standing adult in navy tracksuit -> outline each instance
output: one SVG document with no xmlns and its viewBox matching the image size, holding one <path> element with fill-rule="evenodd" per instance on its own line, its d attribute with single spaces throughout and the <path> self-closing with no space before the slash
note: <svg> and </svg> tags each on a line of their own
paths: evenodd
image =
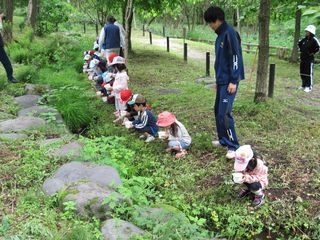
<svg viewBox="0 0 320 240">
<path fill-rule="evenodd" d="M 216 126 L 219 140 L 212 142 L 214 146 L 224 146 L 228 148 L 228 151 L 226 157 L 229 159 L 235 159 L 235 151 L 239 146 L 234 124 L 234 120 L 231 114 L 232 112 L 233 103 L 235 99 L 240 80 L 244 80 L 244 71 L 240 36 L 232 27 L 227 24 L 223 10 L 218 7 L 209 7 L 204 14 L 204 19 L 215 32 L 218 36 L 215 45 L 215 57 L 216 57 L 214 66 L 216 75 L 216 81 L 217 89 L 215 105 L 215 110 Z"/>
</svg>

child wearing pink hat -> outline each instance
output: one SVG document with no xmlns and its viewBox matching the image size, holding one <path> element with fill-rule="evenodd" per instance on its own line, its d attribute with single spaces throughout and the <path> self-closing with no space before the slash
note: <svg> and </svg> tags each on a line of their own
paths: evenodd
<svg viewBox="0 0 320 240">
<path fill-rule="evenodd" d="M 166 111 L 161 113 L 158 116 L 157 125 L 160 127 L 165 128 L 165 132 L 161 133 L 159 131 L 159 137 L 162 139 L 166 139 L 170 142 L 168 142 L 168 148 L 165 150 L 168 152 L 176 152 L 176 157 L 178 158 L 182 157 L 187 154 L 187 150 L 190 146 L 192 140 L 188 132 L 183 124 L 177 120 L 174 114 Z"/>
<path fill-rule="evenodd" d="M 267 187 L 268 183 L 268 168 L 261 159 L 257 158 L 254 154 L 250 145 L 243 145 L 237 149 L 235 155 L 236 155 L 235 160 L 234 167 L 235 173 L 233 173 L 233 182 L 243 184 L 247 187 L 242 189 L 241 189 L 238 197 L 243 198 L 247 196 L 252 193 L 254 194 L 253 206 L 260 206 L 263 202 L 264 195 L 263 190 Z"/>
<path fill-rule="evenodd" d="M 125 63 L 125 59 L 119 56 L 115 57 L 110 65 L 110 66 L 114 66 L 117 72 L 115 76 L 115 80 L 113 84 L 114 85 L 107 90 L 112 91 L 112 95 L 114 95 L 115 99 L 116 114 L 117 113 L 119 113 L 115 116 L 119 117 L 120 115 L 120 111 L 122 111 L 126 110 L 126 104 L 122 103 L 120 96 L 120 91 L 128 89 L 128 84 L 129 78 L 127 74 L 127 69 Z"/>
</svg>

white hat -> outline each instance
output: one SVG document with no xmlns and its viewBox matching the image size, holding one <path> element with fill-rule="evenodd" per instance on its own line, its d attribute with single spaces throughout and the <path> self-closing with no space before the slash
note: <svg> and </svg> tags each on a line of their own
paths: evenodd
<svg viewBox="0 0 320 240">
<path fill-rule="evenodd" d="M 253 158 L 254 154 L 250 145 L 243 145 L 236 150 L 236 154 L 234 166 L 235 171 L 239 172 L 245 170 L 250 160 Z"/>
<path fill-rule="evenodd" d="M 314 36 L 316 33 L 316 27 L 313 25 L 308 25 L 305 30 L 306 31 L 307 31 L 313 34 Z"/>
<path fill-rule="evenodd" d="M 123 57 L 119 56 L 115 57 L 110 65 L 111 67 L 111 65 L 120 64 L 125 64 L 125 59 Z"/>
<path fill-rule="evenodd" d="M 87 53 L 84 57 L 84 60 L 87 61 L 91 59 L 91 56 L 88 54 Z"/>
</svg>

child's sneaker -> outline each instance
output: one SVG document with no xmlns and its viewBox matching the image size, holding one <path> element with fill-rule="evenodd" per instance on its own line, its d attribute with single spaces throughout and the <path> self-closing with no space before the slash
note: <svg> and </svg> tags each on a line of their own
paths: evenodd
<svg viewBox="0 0 320 240">
<path fill-rule="evenodd" d="M 214 140 L 213 142 L 212 140 L 212 145 L 215 147 L 222 147 L 224 146 L 220 144 L 219 140 Z"/>
<path fill-rule="evenodd" d="M 150 135 L 150 137 L 149 135 L 145 141 L 147 143 L 149 143 L 155 140 L 155 137 Z"/>
<path fill-rule="evenodd" d="M 146 135 L 142 134 L 144 135 L 140 135 L 139 138 L 140 139 L 142 140 L 146 138 Z"/>
<path fill-rule="evenodd" d="M 235 155 L 236 155 L 234 150 L 228 150 L 226 156 L 226 158 L 232 160 L 230 159 L 235 159 Z"/>
<path fill-rule="evenodd" d="M 264 193 L 259 194 L 261 195 L 255 195 L 254 199 L 252 203 L 253 206 L 256 207 L 260 206 L 263 202 L 263 198 L 265 197 Z"/>
<path fill-rule="evenodd" d="M 308 93 L 311 92 L 311 88 L 310 87 L 306 87 L 304 90 L 304 92 Z"/>
<path fill-rule="evenodd" d="M 180 158 L 186 155 L 187 153 L 187 151 L 185 150 L 183 150 L 181 151 L 176 154 L 176 158 Z"/>
<path fill-rule="evenodd" d="M 108 98 L 106 97 L 102 97 L 103 102 L 107 102 L 108 100 Z"/>
<path fill-rule="evenodd" d="M 243 198 L 247 197 L 250 193 L 251 191 L 248 189 L 243 189 L 245 188 L 241 189 L 238 195 L 238 198 L 242 199 Z"/>
</svg>

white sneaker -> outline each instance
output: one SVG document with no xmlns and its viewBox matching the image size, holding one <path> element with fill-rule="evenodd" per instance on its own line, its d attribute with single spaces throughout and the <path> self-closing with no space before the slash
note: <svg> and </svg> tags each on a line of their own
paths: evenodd
<svg viewBox="0 0 320 240">
<path fill-rule="evenodd" d="M 144 134 L 142 135 L 141 136 L 140 134 L 139 139 L 145 139 L 146 137 Z"/>
<path fill-rule="evenodd" d="M 223 147 L 223 144 L 222 146 L 218 140 L 214 140 L 213 142 L 212 140 L 212 145 L 215 147 Z"/>
<path fill-rule="evenodd" d="M 108 100 L 108 98 L 106 97 L 102 97 L 103 102 L 107 102 Z"/>
<path fill-rule="evenodd" d="M 155 140 L 155 137 L 150 135 L 150 137 L 149 135 L 145 141 L 147 143 L 149 143 Z"/>
<path fill-rule="evenodd" d="M 311 88 L 307 87 L 304 89 L 304 92 L 308 93 L 311 92 Z"/>
<path fill-rule="evenodd" d="M 228 150 L 226 156 L 227 159 L 235 159 L 235 155 L 237 155 L 234 153 L 237 153 L 233 150 Z"/>
</svg>

